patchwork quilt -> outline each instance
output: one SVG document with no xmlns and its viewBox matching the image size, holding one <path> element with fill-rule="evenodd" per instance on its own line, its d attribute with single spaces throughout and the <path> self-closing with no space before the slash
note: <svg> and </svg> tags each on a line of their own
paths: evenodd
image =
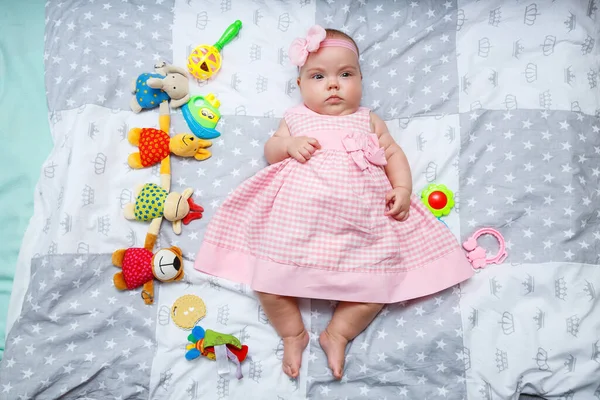
<svg viewBox="0 0 600 400">
<path fill-rule="evenodd" d="M 73 399 L 404 399 L 516 399 L 525 395 L 564 400 L 600 400 L 600 187 L 600 17 L 597 0 L 438 1 L 264 0 L 107 0 L 99 1 L 49 0 L 46 5 L 45 74 L 53 146 L 36 189 L 34 214 L 23 241 L 9 313 L 6 349 L 0 365 L 0 399 L 58 398 Z M 456 205 L 443 220 L 461 243 L 482 227 L 496 228 L 505 237 L 508 257 L 502 264 L 487 266 L 465 283 L 428 297 L 386 306 L 370 327 L 349 345 L 343 381 L 334 381 L 316 339 L 329 320 L 335 303 L 305 299 L 300 304 L 311 335 L 298 380 L 290 380 L 281 372 L 282 345 L 250 288 L 198 273 L 191 267 L 207 224 L 229 192 L 264 167 L 263 144 L 275 130 L 285 109 L 300 103 L 295 70 L 286 57 L 289 43 L 315 23 L 341 30 L 353 36 L 360 47 L 365 105 L 382 117 L 409 158 L 417 194 L 430 183 L 442 183 L 455 193 Z M 222 50 L 223 68 L 209 82 L 192 80 L 190 92 L 197 95 L 217 94 L 223 113 L 208 161 L 172 158 L 172 191 L 194 188 L 193 200 L 205 208 L 203 219 L 184 225 L 180 236 L 164 223 L 156 247 L 178 246 L 183 250 L 185 277 L 181 282 L 156 285 L 154 305 L 144 305 L 140 289 L 120 293 L 113 285 L 112 251 L 142 244 L 149 224 L 124 219 L 123 207 L 134 199 L 134 189 L 139 183 L 159 182 L 159 167 L 131 170 L 126 157 L 135 150 L 126 137 L 131 127 L 158 127 L 158 109 L 134 114 L 130 109 L 130 82 L 162 59 L 185 68 L 189 52 L 199 44 L 214 44 L 228 25 L 238 19 L 244 24 L 239 35 Z M 249 346 L 251 358 L 242 363 L 243 379 L 218 374 L 217 363 L 206 358 L 185 360 L 188 333 L 172 322 L 171 305 L 185 293 L 203 298 L 208 314 L 199 322 L 203 327 L 234 335 Z M 172 110 L 171 133 L 190 132 L 180 110 Z M 478 242 L 493 256 L 498 246 L 484 238 Z"/>
</svg>

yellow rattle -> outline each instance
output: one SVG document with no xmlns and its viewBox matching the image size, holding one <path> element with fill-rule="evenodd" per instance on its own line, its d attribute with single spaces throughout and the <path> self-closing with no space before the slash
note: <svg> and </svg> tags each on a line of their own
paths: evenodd
<svg viewBox="0 0 600 400">
<path fill-rule="evenodd" d="M 200 80 L 206 80 L 218 72 L 221 66 L 221 57 L 220 52 L 226 44 L 228 44 L 239 32 L 242 26 L 241 20 L 237 20 L 229 26 L 217 42 L 212 46 L 204 44 L 196 47 L 189 56 L 187 66 L 190 73 L 196 78 Z"/>
</svg>

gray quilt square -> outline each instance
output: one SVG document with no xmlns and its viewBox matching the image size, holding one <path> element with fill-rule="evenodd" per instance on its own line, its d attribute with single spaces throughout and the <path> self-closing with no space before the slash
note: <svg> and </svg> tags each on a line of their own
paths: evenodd
<svg viewBox="0 0 600 400">
<path fill-rule="evenodd" d="M 600 188 L 600 119 L 585 114 L 562 111 L 540 111 L 526 110 L 492 111 L 476 110 L 461 115 L 460 192 L 460 208 L 461 230 L 465 239 L 478 228 L 491 226 L 498 228 L 506 239 L 509 260 L 515 262 L 577 262 L 597 264 L 600 260 L 598 249 L 600 242 Z"/>
<path fill-rule="evenodd" d="M 112 285 L 112 276 L 120 270 L 112 265 L 111 255 L 56 255 L 37 258 L 32 261 L 31 280 L 20 316 L 8 336 L 6 349 L 0 368 L 0 399 L 26 399 L 36 394 L 46 398 L 78 399 L 87 398 L 113 398 L 118 399 L 147 398 L 149 387 L 149 375 L 155 350 L 154 336 L 156 307 L 145 305 L 138 290 L 119 292 Z"/>
<path fill-rule="evenodd" d="M 211 158 L 200 162 L 193 159 L 172 158 L 172 167 L 173 179 L 170 190 L 180 192 L 189 186 L 194 189 L 194 201 L 205 209 L 202 219 L 193 221 L 183 226 L 181 235 L 176 235 L 165 223 L 161 234 L 162 245 L 176 245 L 183 249 L 185 258 L 193 260 L 200 246 L 206 226 L 227 196 L 245 180 L 252 176 L 267 165 L 264 155 L 264 144 L 275 131 L 279 124 L 279 119 L 241 116 L 223 116 L 217 128 L 221 132 L 221 136 L 211 141 L 212 145 L 209 149 L 212 153 Z M 174 114 L 172 120 L 173 133 L 190 132 L 181 114 Z"/>
<path fill-rule="evenodd" d="M 150 2 L 139 0 L 112 2 L 84 2 L 68 0 L 59 3 L 48 2 L 46 8 L 46 37 L 53 40 L 46 40 L 44 59 L 48 104 L 51 111 L 77 108 L 84 104 L 95 104 L 121 110 L 129 109 L 129 103 L 132 95 L 129 90 L 131 81 L 143 72 L 154 72 L 153 66 L 160 60 L 171 58 L 172 51 L 171 34 L 174 0 L 159 0 Z"/>
<path fill-rule="evenodd" d="M 374 3 L 363 0 L 356 1 L 350 0 L 317 0 L 317 22 L 325 27 L 341 30 L 353 37 L 359 46 L 363 76 L 363 105 L 372 109 L 385 119 L 389 119 L 420 114 L 458 113 L 458 103 L 456 53 L 456 1 L 440 1 L 434 0 L 422 1 L 382 2 Z"/>
<path fill-rule="evenodd" d="M 311 307 L 311 351 L 309 355 L 309 380 L 308 397 L 312 399 L 332 398 L 337 399 L 354 399 L 358 398 L 379 399 L 425 399 L 430 398 L 463 399 L 466 395 L 465 368 L 469 367 L 470 358 L 468 350 L 463 347 L 462 330 L 458 292 L 459 288 L 451 288 L 428 297 L 407 302 L 386 306 L 366 330 L 348 345 L 344 374 L 341 381 L 334 381 L 327 364 L 326 356 L 318 344 L 318 336 L 325 329 L 331 318 L 335 303 L 324 301 L 313 301 Z"/>
</svg>

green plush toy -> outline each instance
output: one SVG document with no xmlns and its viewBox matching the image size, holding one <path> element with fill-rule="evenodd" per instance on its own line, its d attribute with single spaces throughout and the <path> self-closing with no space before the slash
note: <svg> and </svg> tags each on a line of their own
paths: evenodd
<svg viewBox="0 0 600 400">
<path fill-rule="evenodd" d="M 189 360 L 193 360 L 202 355 L 212 360 L 216 360 L 219 366 L 219 375 L 226 375 L 229 371 L 227 364 L 228 359 L 236 364 L 237 369 L 236 375 L 239 380 L 243 377 L 241 370 L 241 363 L 248 357 L 248 346 L 242 344 L 235 336 L 218 332 L 208 329 L 204 330 L 202 327 L 197 325 L 193 328 L 192 332 L 188 337 L 189 344 L 186 347 L 185 359 Z"/>
<path fill-rule="evenodd" d="M 173 223 L 173 229 L 176 234 L 181 234 L 182 223 L 186 225 L 196 219 L 200 219 L 204 210 L 201 206 L 195 203 L 192 198 L 193 189 L 189 188 L 184 190 L 181 194 L 176 192 L 169 192 L 157 184 L 151 183 L 147 183 L 136 187 L 136 198 L 135 203 L 126 204 L 124 208 L 124 217 L 130 220 L 149 221 L 154 219 L 163 217 Z"/>
</svg>

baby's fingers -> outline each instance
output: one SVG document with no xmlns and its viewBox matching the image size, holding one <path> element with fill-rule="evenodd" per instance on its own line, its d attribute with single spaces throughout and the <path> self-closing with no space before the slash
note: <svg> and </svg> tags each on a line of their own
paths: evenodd
<svg viewBox="0 0 600 400">
<path fill-rule="evenodd" d="M 300 151 L 294 151 L 292 154 L 293 158 L 299 162 L 302 163 L 306 162 L 307 159 L 306 159 Z"/>
<path fill-rule="evenodd" d="M 400 212 L 401 208 L 401 202 L 396 198 L 392 206 L 386 214 L 387 215 L 396 215 Z"/>
<path fill-rule="evenodd" d="M 313 154 L 316 150 L 316 148 L 312 145 L 308 143 L 301 147 L 306 150 L 311 154 Z"/>
<path fill-rule="evenodd" d="M 403 211 L 408 212 L 410 209 L 410 201 L 404 202 L 406 201 L 402 201 L 401 204 L 401 211 Z"/>
<path fill-rule="evenodd" d="M 409 212 L 407 211 L 400 211 L 394 218 L 399 221 L 404 221 L 408 218 Z"/>
<path fill-rule="evenodd" d="M 320 149 L 321 147 L 321 146 L 317 139 L 313 138 L 308 138 L 308 143 L 313 146 L 317 149 Z"/>
<path fill-rule="evenodd" d="M 386 204 L 392 201 L 395 197 L 395 192 L 392 190 L 391 190 L 387 192 L 385 197 L 386 199 Z"/>
<path fill-rule="evenodd" d="M 300 154 L 304 157 L 305 161 L 309 160 L 311 157 L 311 152 L 305 148 L 301 148 L 298 150 Z"/>
</svg>

